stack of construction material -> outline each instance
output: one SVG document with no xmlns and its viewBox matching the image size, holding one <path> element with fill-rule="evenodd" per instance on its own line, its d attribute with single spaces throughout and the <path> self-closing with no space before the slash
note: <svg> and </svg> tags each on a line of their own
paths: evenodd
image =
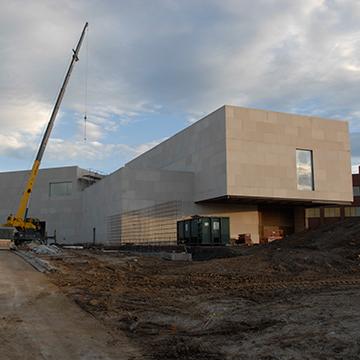
<svg viewBox="0 0 360 360">
<path fill-rule="evenodd" d="M 11 240 L 7 239 L 0 239 L 0 250 L 9 250 L 11 246 Z"/>
<path fill-rule="evenodd" d="M 13 238 L 14 240 L 14 235 L 16 231 L 16 229 L 12 227 L 0 227 L 0 250 L 9 250 L 11 246 L 12 242 Z"/>
</svg>

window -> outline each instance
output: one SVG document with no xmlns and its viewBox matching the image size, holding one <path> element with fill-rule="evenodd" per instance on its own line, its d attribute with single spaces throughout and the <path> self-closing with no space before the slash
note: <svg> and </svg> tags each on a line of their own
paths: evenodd
<svg viewBox="0 0 360 360">
<path fill-rule="evenodd" d="M 313 191 L 314 189 L 313 165 L 313 155 L 311 150 L 296 149 L 296 156 L 297 178 L 297 186 L 298 190 L 302 190 Z"/>
<path fill-rule="evenodd" d="M 71 195 L 72 191 L 72 182 L 57 182 L 55 183 L 50 183 L 49 189 L 49 193 L 50 197 L 68 196 Z"/>
<path fill-rule="evenodd" d="M 356 196 L 360 196 L 360 187 L 358 186 L 354 186 L 353 189 L 353 195 Z"/>
<path fill-rule="evenodd" d="M 319 218 L 320 216 L 320 208 L 310 208 L 306 209 L 306 218 Z"/>
<path fill-rule="evenodd" d="M 340 217 L 340 208 L 332 207 L 328 207 L 330 208 L 324 208 L 324 217 Z"/>
<path fill-rule="evenodd" d="M 359 216 L 360 218 L 360 207 L 345 207 L 345 217 L 354 217 Z"/>
<path fill-rule="evenodd" d="M 344 212 L 345 217 L 351 217 L 356 216 L 356 208 L 354 207 L 345 207 Z"/>
<path fill-rule="evenodd" d="M 213 230 L 219 230 L 220 228 L 220 223 L 218 221 L 214 221 L 213 224 Z"/>
</svg>

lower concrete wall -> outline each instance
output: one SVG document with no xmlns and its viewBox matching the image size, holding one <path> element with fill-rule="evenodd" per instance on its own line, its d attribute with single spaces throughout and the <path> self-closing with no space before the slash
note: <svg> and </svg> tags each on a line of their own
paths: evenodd
<svg viewBox="0 0 360 360">
<path fill-rule="evenodd" d="M 172 245 L 177 243 L 177 221 L 181 215 L 181 201 L 170 201 L 142 209 L 130 211 L 126 211 L 122 213 L 113 215 L 107 218 L 107 241 L 109 245 L 130 244 Z"/>
<path fill-rule="evenodd" d="M 198 205 L 193 202 L 193 174 L 184 172 L 146 169 L 133 169 L 125 167 L 85 190 L 83 196 L 83 212 L 82 235 L 83 242 L 93 242 L 94 228 L 96 233 L 95 242 L 116 245 L 122 243 L 176 244 L 176 221 L 194 215 L 226 216 L 230 218 L 230 234 L 232 238 L 237 239 L 239 234 L 250 233 L 253 243 L 259 243 L 259 218 L 257 206 L 232 204 L 214 204 Z"/>
<path fill-rule="evenodd" d="M 110 216 L 106 219 L 107 223 L 107 242 L 109 245 L 130 244 L 164 244 L 162 245 L 176 244 L 177 240 L 176 227 L 177 220 L 183 219 L 195 215 L 220 216 L 225 216 L 230 218 L 230 238 L 237 239 L 239 234 L 251 234 L 251 238 L 254 243 L 259 243 L 259 214 L 256 206 L 222 205 L 212 205 L 200 206 L 188 201 L 177 200 L 163 203 L 137 210 L 127 211 Z"/>
<path fill-rule="evenodd" d="M 159 225 L 158 219 L 164 204 L 176 201 L 185 202 L 193 201 L 193 174 L 188 172 L 145 169 L 133 169 L 124 167 L 96 184 L 86 189 L 83 193 L 82 207 L 83 211 L 83 220 L 81 225 L 83 242 L 93 242 L 94 228 L 96 235 L 95 242 L 107 244 L 119 241 L 135 243 L 137 237 L 139 242 L 155 241 L 154 228 Z M 174 226 L 170 241 L 174 236 L 174 230 L 176 233 L 176 222 Z M 164 241 L 168 241 L 159 233 Z"/>
</svg>

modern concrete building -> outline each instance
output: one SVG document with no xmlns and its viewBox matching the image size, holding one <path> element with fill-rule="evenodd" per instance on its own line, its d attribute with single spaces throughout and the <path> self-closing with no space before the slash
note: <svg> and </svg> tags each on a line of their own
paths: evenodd
<svg viewBox="0 0 360 360">
<path fill-rule="evenodd" d="M 230 106 L 224 106 L 140 156 L 106 177 L 96 176 L 76 167 L 41 170 L 31 202 L 30 215 L 46 220 L 49 234 L 56 230 L 58 242 L 76 243 L 93 241 L 111 244 L 130 243 L 176 243 L 176 220 L 195 215 L 230 216 L 230 236 L 235 239 L 241 234 L 250 234 L 252 241 L 257 242 L 271 238 L 275 234 L 285 234 L 305 229 L 305 208 L 321 204 L 346 205 L 353 200 L 348 126 L 347 122 Z M 1 215 L 5 218 L 9 212 L 14 212 L 21 192 L 20 179 L 24 172 L 0 174 Z"/>
</svg>

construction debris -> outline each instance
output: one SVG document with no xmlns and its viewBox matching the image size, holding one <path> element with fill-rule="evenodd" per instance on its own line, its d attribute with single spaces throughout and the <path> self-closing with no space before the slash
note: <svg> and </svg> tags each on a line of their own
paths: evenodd
<svg viewBox="0 0 360 360">
<path fill-rule="evenodd" d="M 47 260 L 39 258 L 40 257 L 35 256 L 28 251 L 21 250 L 17 250 L 13 252 L 22 258 L 38 271 L 43 273 L 55 271 L 57 269 L 52 265 L 47 261 Z"/>
<path fill-rule="evenodd" d="M 61 249 L 55 245 L 47 245 L 41 244 L 41 245 L 34 247 L 30 250 L 36 254 L 45 255 L 59 255 L 59 254 L 61 251 Z"/>
</svg>

